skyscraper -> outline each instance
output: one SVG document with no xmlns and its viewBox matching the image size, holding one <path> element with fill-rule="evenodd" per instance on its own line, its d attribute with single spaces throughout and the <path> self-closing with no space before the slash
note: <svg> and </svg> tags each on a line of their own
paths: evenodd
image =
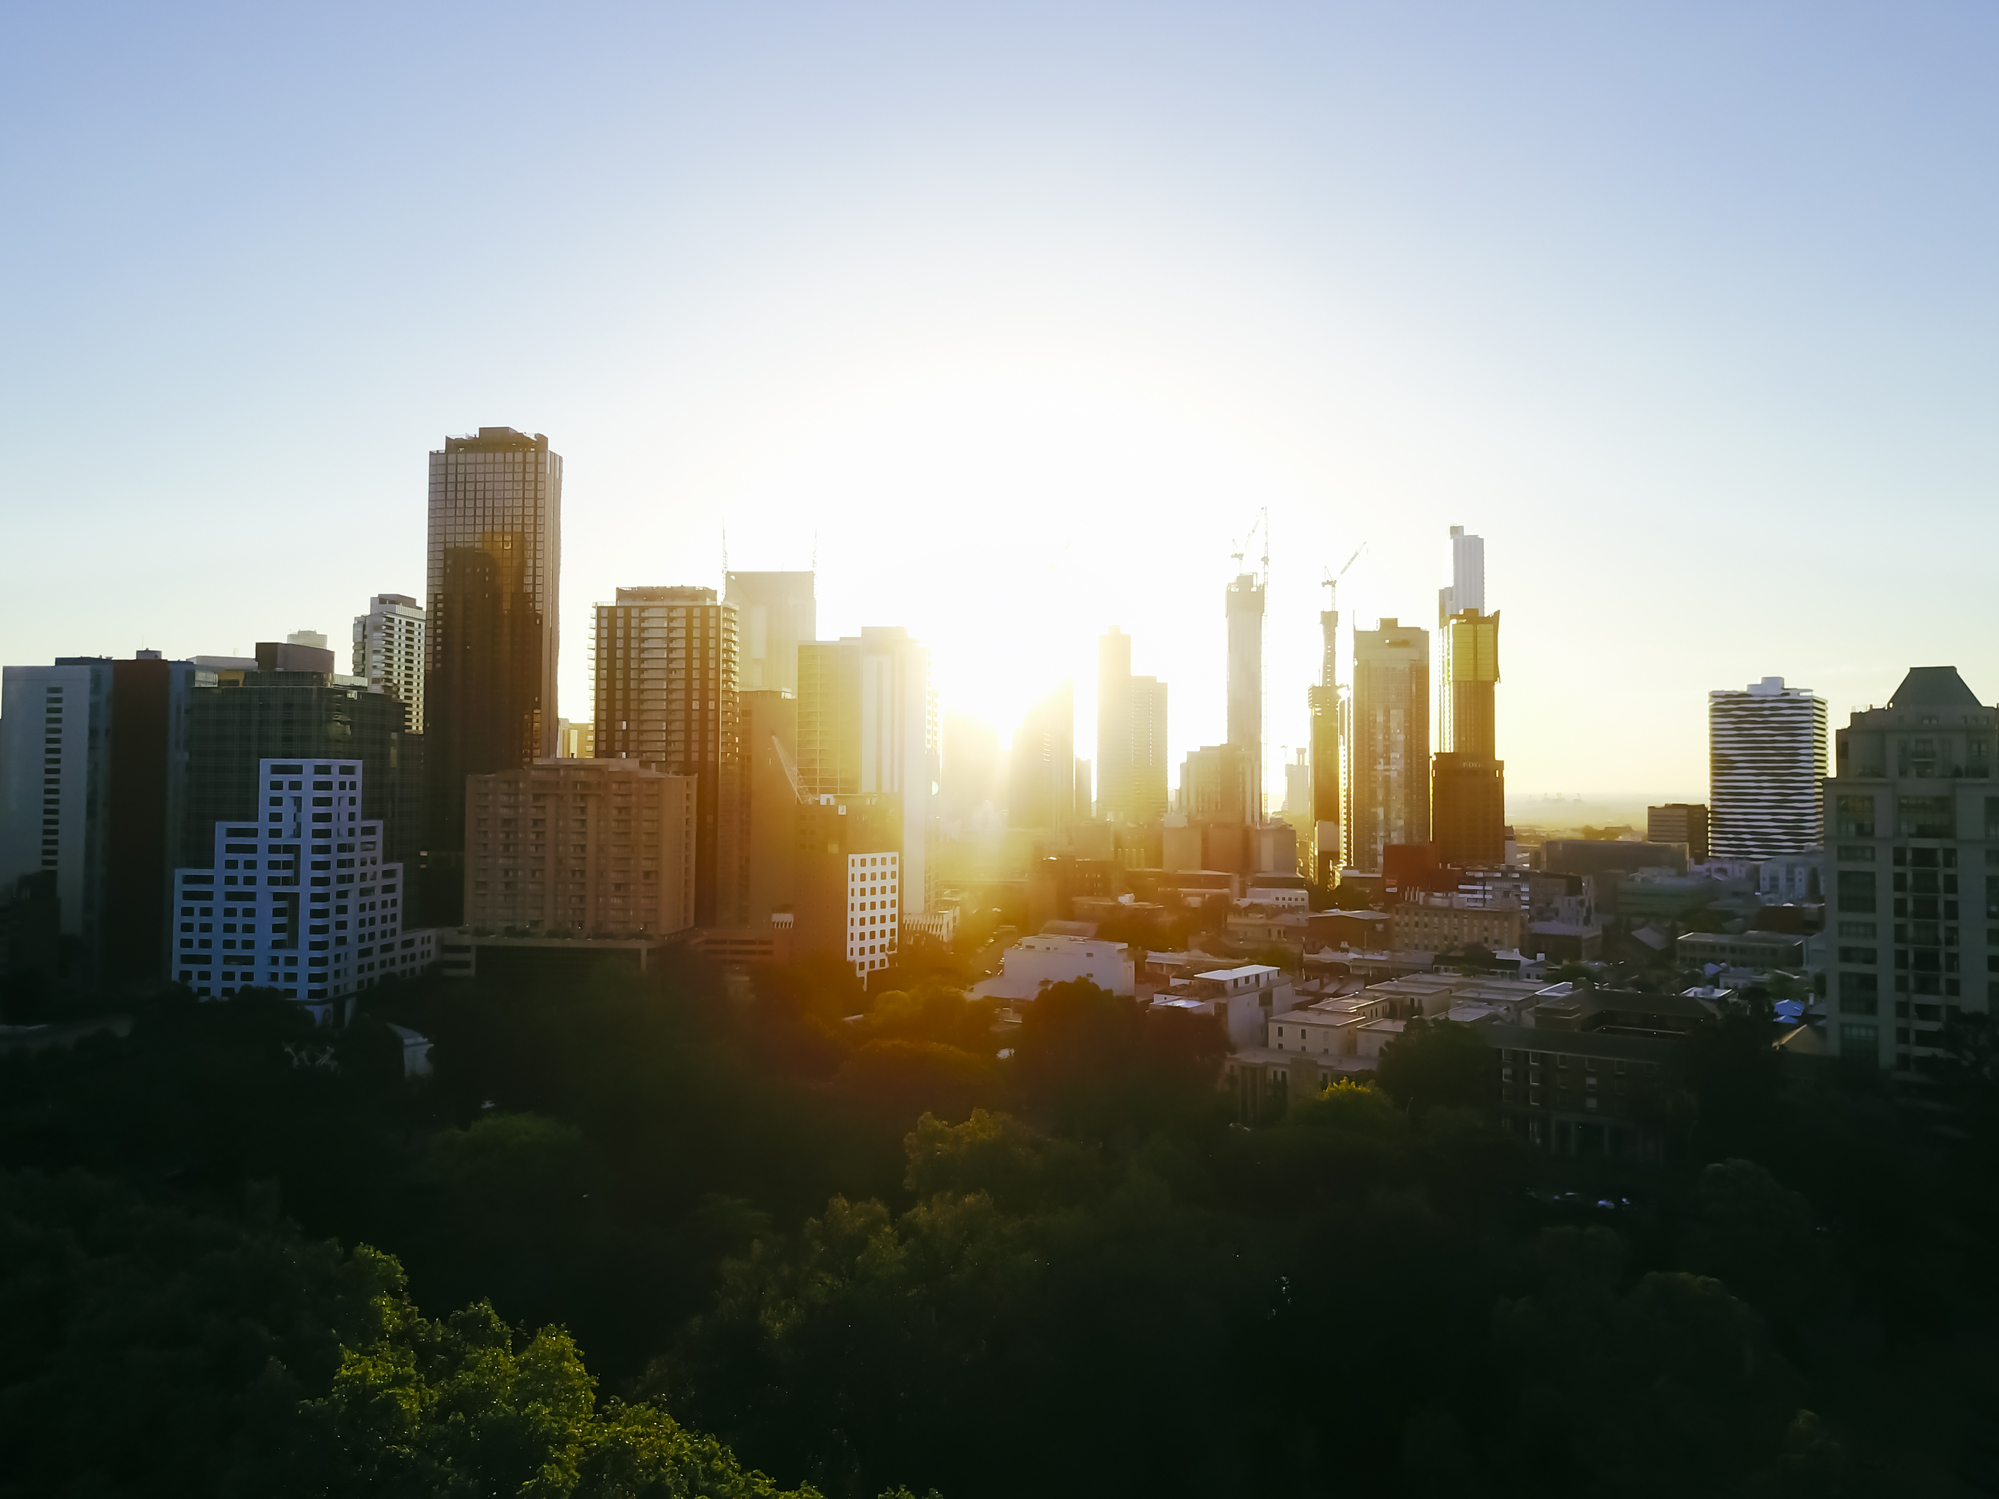
<svg viewBox="0 0 1999 1499">
<path fill-rule="evenodd" d="M 730 571 L 726 575 L 724 601 L 737 609 L 740 653 L 740 678 L 742 691 L 779 691 L 795 698 L 798 691 L 798 647 L 816 639 L 815 573 Z"/>
<path fill-rule="evenodd" d="M 1989 904 L 1999 896 L 1999 777 L 1995 777 L 1999 712 L 1982 704 L 1953 667 L 1910 669 L 1886 707 L 1856 712 L 1837 736 L 1836 775 L 1822 783 L 1821 824 L 1828 831 L 1833 870 L 1826 919 L 1834 1040 L 1843 1059 L 1918 1074 L 1939 1064 L 1945 1023 L 1962 1015 L 1987 1016 L 1999 1005 L 1999 926 L 1988 925 Z M 1790 709 L 1792 717 L 1808 721 L 1809 702 Z M 1791 738 L 1802 738 L 1805 729 L 1792 723 Z"/>
<path fill-rule="evenodd" d="M 1429 843 L 1429 639 L 1427 630 L 1401 626 L 1395 617 L 1383 617 L 1376 631 L 1355 631 L 1355 662 L 1351 702 L 1350 791 L 1347 846 L 1350 867 L 1366 872 L 1381 873 L 1387 846 Z"/>
<path fill-rule="evenodd" d="M 1345 770 L 1345 734 L 1348 705 L 1337 685 L 1337 638 L 1339 615 L 1336 605 L 1336 582 L 1329 579 L 1329 607 L 1320 613 L 1322 652 L 1320 683 L 1308 688 L 1313 834 L 1312 869 L 1315 881 L 1331 887 L 1345 858 L 1342 807 Z"/>
<path fill-rule="evenodd" d="M 735 832 L 739 761 L 738 712 L 739 633 L 736 606 L 718 602 L 712 588 L 666 587 L 617 588 L 614 601 L 596 606 L 594 625 L 594 757 L 633 760 L 666 774 L 695 777 L 695 924 L 705 927 L 732 921 L 740 884 L 740 847 Z"/>
<path fill-rule="evenodd" d="M 413 597 L 386 592 L 371 599 L 369 612 L 354 619 L 351 675 L 367 680 L 369 691 L 389 695 L 405 705 L 407 729 L 421 733 L 424 721 L 425 611 Z"/>
<path fill-rule="evenodd" d="M 73 954 L 62 977 L 85 985 L 141 983 L 167 971 L 171 873 L 186 812 L 184 779 L 191 691 L 201 676 L 192 662 L 166 662 L 157 652 L 143 651 L 130 660 L 68 656 L 47 667 L 6 667 L 0 693 L 0 890 L 9 896 L 20 879 L 44 874 L 52 881 L 61 944 Z"/>
<path fill-rule="evenodd" d="M 928 652 L 900 627 L 867 627 L 856 637 L 805 643 L 799 647 L 798 772 L 806 798 L 892 795 L 900 801 L 900 909 L 905 914 L 924 914 L 933 898 L 927 850 L 934 791 L 940 770 L 938 720 Z"/>
<path fill-rule="evenodd" d="M 1129 825 L 1147 823 L 1164 815 L 1167 797 L 1166 720 L 1166 686 L 1153 677 L 1131 675 L 1131 639 L 1114 626 L 1099 641 L 1097 750 L 1095 763 L 1097 816 L 1100 820 Z"/>
<path fill-rule="evenodd" d="M 1265 606 L 1265 585 L 1254 574 L 1242 573 L 1229 585 L 1225 600 L 1228 629 L 1227 743 L 1244 752 L 1250 768 L 1245 806 L 1227 819 L 1255 827 L 1263 821 L 1262 776 L 1262 636 Z"/>
<path fill-rule="evenodd" d="M 1500 676 L 1498 656 L 1499 614 L 1485 612 L 1483 539 L 1451 527 L 1453 584 L 1440 591 L 1439 705 L 1440 749 L 1432 764 L 1431 830 L 1438 860 L 1447 866 L 1497 865 L 1505 860 L 1504 764 L 1496 758 L 1495 688 Z"/>
<path fill-rule="evenodd" d="M 1759 859 L 1806 852 L 1824 843 L 1820 780 L 1825 774 L 1828 730 L 1826 704 L 1807 689 L 1787 688 L 1782 677 L 1767 677 L 1743 690 L 1710 691 L 1710 849 L 1716 859 Z"/>
<path fill-rule="evenodd" d="M 556 754 L 556 727 L 562 462 L 541 433 L 529 436 L 509 427 L 482 427 L 476 436 L 451 438 L 430 454 L 424 726 L 430 777 L 425 864 L 438 873 L 424 882 L 438 924 L 458 924 L 462 913 L 465 777 L 511 769 Z"/>
<path fill-rule="evenodd" d="M 1066 837 L 1077 820 L 1073 723 L 1073 695 L 1071 683 L 1065 682 L 1031 706 L 1012 739 L 1007 822 L 1012 827 L 1044 830 Z"/>
<path fill-rule="evenodd" d="M 1453 584 L 1439 591 L 1439 624 L 1468 609 L 1484 612 L 1485 604 L 1483 538 L 1467 534 L 1460 525 L 1450 528 Z"/>
</svg>

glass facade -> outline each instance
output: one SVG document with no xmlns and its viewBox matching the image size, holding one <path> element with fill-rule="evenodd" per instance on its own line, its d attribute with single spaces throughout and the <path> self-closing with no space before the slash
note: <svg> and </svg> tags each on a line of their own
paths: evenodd
<svg viewBox="0 0 1999 1499">
<path fill-rule="evenodd" d="M 436 921 L 455 925 L 462 918 L 466 776 L 494 773 L 555 756 L 562 462 L 543 435 L 483 427 L 475 437 L 452 438 L 430 455 L 425 713 L 431 825 L 425 843 L 426 891 Z"/>
</svg>

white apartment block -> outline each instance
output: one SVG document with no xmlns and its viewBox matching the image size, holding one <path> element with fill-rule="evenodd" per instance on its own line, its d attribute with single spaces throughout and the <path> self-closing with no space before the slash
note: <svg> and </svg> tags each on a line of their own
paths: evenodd
<svg viewBox="0 0 1999 1499">
<path fill-rule="evenodd" d="M 353 625 L 352 676 L 365 680 L 369 691 L 394 697 L 405 705 L 407 730 L 419 733 L 423 732 L 426 611 L 413 597 L 385 592 L 371 599 L 369 612 L 355 618 Z"/>
<path fill-rule="evenodd" d="M 477 932 L 613 938 L 665 937 L 695 925 L 697 778 L 658 771 L 631 759 L 553 759 L 509 771 L 466 778 L 465 925 Z"/>
<path fill-rule="evenodd" d="M 874 852 L 847 856 L 847 959 L 859 976 L 886 967 L 897 948 L 901 922 L 900 855 L 895 852 Z"/>
<path fill-rule="evenodd" d="M 413 976 L 434 960 L 435 934 L 403 929 L 404 867 L 381 861 L 381 824 L 360 819 L 363 766 L 359 761 L 259 760 L 260 810 L 241 820 L 215 825 L 213 867 L 177 869 L 174 880 L 174 977 L 201 998 L 227 997 L 252 988 L 270 989 L 307 1006 L 318 1020 L 344 1019 L 351 996 L 392 976 Z"/>
<path fill-rule="evenodd" d="M 1709 693 L 1711 757 L 1709 846 L 1712 857 L 1754 860 L 1807 852 L 1825 844 L 1820 782 L 1826 773 L 1828 735 L 1826 702 L 1807 689 L 1787 687 L 1782 677 L 1768 677 L 1741 690 L 1718 690 Z"/>
</svg>

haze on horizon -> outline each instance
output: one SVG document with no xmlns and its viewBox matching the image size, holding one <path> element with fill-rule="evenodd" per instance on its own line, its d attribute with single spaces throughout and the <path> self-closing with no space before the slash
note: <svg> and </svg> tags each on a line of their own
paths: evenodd
<svg viewBox="0 0 1999 1499">
<path fill-rule="evenodd" d="M 1835 726 L 1920 664 L 1954 663 L 1986 702 L 1999 697 L 1999 646 L 1985 623 L 1999 370 L 1993 70 L 1999 15 L 1982 6 L 1464 6 L 1026 6 L 949 10 L 901 5 L 697 9 L 54 7 L 13 16 L 0 174 L 10 212 L 0 251 L 9 587 L 0 597 L 3 656 L 225 652 L 310 627 L 338 644 L 372 592 L 423 593 L 425 454 L 447 434 L 500 423 L 548 433 L 565 460 L 562 711 L 587 717 L 589 606 L 623 583 L 720 583 L 724 532 L 734 568 L 817 567 L 822 636 L 902 623 L 933 648 L 942 697 L 1001 730 L 1065 674 L 1078 685 L 1078 753 L 1089 754 L 1095 637 L 1113 622 L 1135 636 L 1134 668 L 1170 682 L 1173 758 L 1223 737 L 1223 596 L 1237 542 L 1267 506 L 1273 543 L 1265 660 L 1269 754 L 1302 743 L 1325 572 L 1368 545 L 1340 592 L 1344 618 L 1433 624 L 1452 523 L 1487 537 L 1488 604 L 1504 614 L 1498 740 L 1514 793 L 1699 793 L 1706 783 L 1705 692 L 1779 674 L 1826 697 Z"/>
</svg>

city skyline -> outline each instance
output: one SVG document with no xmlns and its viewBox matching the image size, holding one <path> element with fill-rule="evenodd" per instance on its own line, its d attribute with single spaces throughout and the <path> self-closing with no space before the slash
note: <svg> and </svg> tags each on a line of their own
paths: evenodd
<svg viewBox="0 0 1999 1499">
<path fill-rule="evenodd" d="M 29 234 L 0 249 L 11 283 L 37 289 L 8 310 L 11 538 L 38 566 L 0 601 L 8 658 L 236 651 L 307 625 L 334 638 L 373 592 L 419 594 L 421 452 L 484 421 L 547 432 L 571 456 L 563 636 L 587 640 L 590 601 L 662 575 L 721 590 L 729 568 L 818 570 L 822 637 L 901 624 L 934 651 L 941 697 L 1009 733 L 1030 701 L 1071 677 L 1088 750 L 1092 642 L 1113 622 L 1134 637 L 1140 669 L 1180 684 L 1167 763 L 1225 738 L 1221 642 L 1205 611 L 1257 511 L 1270 510 L 1266 772 L 1305 740 L 1321 571 L 1370 542 L 1342 592 L 1346 621 L 1427 620 L 1446 525 L 1494 538 L 1491 596 L 1510 600 L 1499 735 L 1516 791 L 1699 792 L 1706 692 L 1772 674 L 1814 684 L 1835 716 L 1890 695 L 1906 663 L 1954 657 L 1972 681 L 1999 681 L 1969 566 L 1996 538 L 1982 416 L 1999 390 L 1988 202 L 1953 185 L 1977 179 L 1999 106 L 1979 84 L 1999 19 L 1959 6 L 1879 27 L 1862 13 L 1774 6 L 1751 19 L 1436 11 L 1147 15 L 1113 5 L 1065 16 L 1062 48 L 1035 47 L 1036 16 L 789 13 L 788 25 L 636 14 L 541 28 L 551 75 L 530 106 L 497 121 L 468 81 L 507 58 L 509 29 L 427 12 L 381 45 L 381 17 L 284 16 L 257 30 L 132 14 L 100 36 L 56 15 L 18 37 L 22 78 L 0 110 L 24 153 L 4 170 Z M 562 188 L 530 229 L 496 237 L 438 212 L 438 170 L 474 141 Z M 193 589 L 214 534 L 250 531 L 313 555 L 312 570 Z M 1614 633 L 1576 627 L 1633 606 L 1672 613 L 1676 649 L 1633 665 Z M 1890 579 L 1869 612 L 1785 606 L 1771 591 L 1876 598 L 1874 573 Z M 933 537 L 961 531 L 982 553 L 972 576 L 934 565 Z M 565 651 L 559 712 L 586 716 L 588 663 Z M 1888 512 L 1917 519 L 1854 550 L 1843 535 Z M 452 78 L 415 89 L 410 58 L 457 56 Z M 1923 535 L 1934 524 L 1963 537 L 1940 558 Z"/>
</svg>

